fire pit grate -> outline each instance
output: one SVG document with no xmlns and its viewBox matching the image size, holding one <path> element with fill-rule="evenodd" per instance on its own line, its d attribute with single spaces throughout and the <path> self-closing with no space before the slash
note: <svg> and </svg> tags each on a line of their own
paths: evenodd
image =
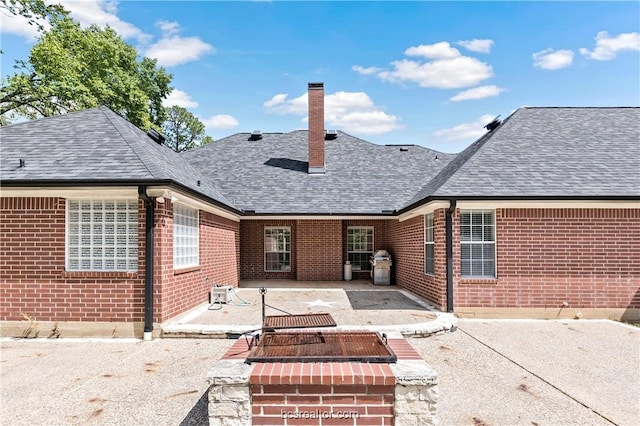
<svg viewBox="0 0 640 426">
<path fill-rule="evenodd" d="M 327 313 L 320 313 L 316 314 L 285 315 L 271 316 L 266 316 L 264 320 L 263 329 L 268 330 L 282 329 L 301 328 L 328 327 L 335 327 L 337 324 L 331 315 Z"/>
<path fill-rule="evenodd" d="M 397 357 L 386 342 L 386 336 L 373 332 L 266 332 L 259 340 L 256 346 L 254 346 L 246 360 L 247 363 L 258 362 L 357 362 L 388 363 L 397 361 Z"/>
</svg>

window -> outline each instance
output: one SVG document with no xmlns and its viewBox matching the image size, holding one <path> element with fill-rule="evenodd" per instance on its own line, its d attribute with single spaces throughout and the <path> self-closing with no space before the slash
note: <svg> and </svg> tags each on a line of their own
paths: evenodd
<svg viewBox="0 0 640 426">
<path fill-rule="evenodd" d="M 433 212 L 424 216 L 424 224 L 425 264 L 425 274 L 433 275 L 435 272 L 435 263 L 434 240 L 434 231 Z"/>
<path fill-rule="evenodd" d="M 265 271 L 269 272 L 282 271 L 291 271 L 291 232 L 289 227 L 265 227 L 264 243 L 265 263 Z"/>
<path fill-rule="evenodd" d="M 461 258 L 461 275 L 467 277 L 495 277 L 495 213 L 491 210 L 462 210 L 460 220 Z"/>
<path fill-rule="evenodd" d="M 66 243 L 67 250 L 66 257 L 66 270 L 71 271 L 138 271 L 138 205 L 137 200 L 67 200 L 66 207 L 66 224 L 67 228 Z"/>
<path fill-rule="evenodd" d="M 176 203 L 173 209 L 173 253 L 174 251 L 173 261 L 174 269 L 191 267 L 199 265 L 199 213 L 197 209 L 192 208 Z"/>
<path fill-rule="evenodd" d="M 348 227 L 347 232 L 347 247 L 348 259 L 352 266 L 353 270 L 370 270 L 371 266 L 369 260 L 373 254 L 374 240 L 374 231 L 373 227 Z"/>
</svg>

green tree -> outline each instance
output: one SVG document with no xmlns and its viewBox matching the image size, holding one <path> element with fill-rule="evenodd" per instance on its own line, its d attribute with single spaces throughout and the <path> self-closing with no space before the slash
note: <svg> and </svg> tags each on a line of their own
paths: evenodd
<svg viewBox="0 0 640 426">
<path fill-rule="evenodd" d="M 140 128 L 147 130 L 151 125 L 162 126 L 166 117 L 162 102 L 172 89 L 169 85 L 172 78 L 163 68 L 156 66 L 156 61 L 148 58 L 139 59 L 135 47 L 128 45 L 111 27 L 101 28 L 95 25 L 82 29 L 78 23 L 67 17 L 50 19 L 51 29 L 44 32 L 31 50 L 28 61 L 17 61 L 16 66 L 18 72 L 3 79 L 0 91 L 0 112 L 7 121 L 16 116 L 22 116 L 30 119 L 59 114 L 104 105 L 118 113 Z"/>
<path fill-rule="evenodd" d="M 210 143 L 214 140 L 209 136 L 205 135 L 205 126 L 198 118 L 184 108 L 177 106 L 166 108 L 167 119 L 163 126 L 163 132 L 166 138 L 165 144 L 173 149 L 177 152 L 181 152 Z"/>
</svg>

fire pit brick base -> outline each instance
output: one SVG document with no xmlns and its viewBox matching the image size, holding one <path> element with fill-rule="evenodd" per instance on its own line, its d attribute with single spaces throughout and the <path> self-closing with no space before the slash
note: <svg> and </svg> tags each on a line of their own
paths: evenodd
<svg viewBox="0 0 640 426">
<path fill-rule="evenodd" d="M 256 363 L 249 365 L 244 363 L 249 351 L 245 339 L 238 340 L 208 374 L 209 387 L 209 425 L 323 425 L 437 425 L 436 408 L 438 395 L 436 374 L 404 338 L 389 338 L 388 343 L 398 357 L 398 363 L 383 364 L 348 362 L 314 363 Z"/>
</svg>

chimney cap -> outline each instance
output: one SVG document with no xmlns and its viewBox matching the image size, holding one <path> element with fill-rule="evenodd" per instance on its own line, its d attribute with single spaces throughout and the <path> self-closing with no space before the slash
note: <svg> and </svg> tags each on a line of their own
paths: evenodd
<svg viewBox="0 0 640 426">
<path fill-rule="evenodd" d="M 308 88 L 311 89 L 323 89 L 324 85 L 324 83 L 322 82 L 312 82 L 308 83 Z"/>
</svg>

